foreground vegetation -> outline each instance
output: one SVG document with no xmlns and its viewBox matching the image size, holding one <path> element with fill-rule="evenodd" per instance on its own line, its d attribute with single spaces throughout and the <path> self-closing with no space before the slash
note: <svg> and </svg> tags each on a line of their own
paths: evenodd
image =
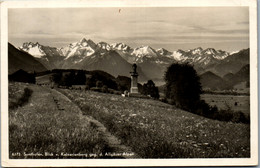
<svg viewBox="0 0 260 168">
<path fill-rule="evenodd" d="M 174 106 L 150 99 L 143 99 L 122 97 L 117 95 L 107 94 L 89 91 L 84 92 L 80 91 L 58 89 L 65 94 L 79 106 L 85 115 L 92 116 L 104 124 L 110 132 L 114 133 L 117 137 L 121 139 L 124 144 L 130 146 L 141 158 L 217 158 L 250 157 L 250 125 L 246 124 L 228 122 L 224 122 L 208 119 L 201 116 L 184 111 L 179 109 Z"/>
<path fill-rule="evenodd" d="M 32 95 L 28 99 L 28 103 L 22 105 L 16 108 L 10 108 L 9 111 L 9 154 L 10 158 L 83 158 L 100 157 L 92 154 L 100 154 L 113 151 L 106 143 L 102 134 L 97 129 L 93 123 L 87 121 L 85 117 L 81 113 L 80 109 L 69 101 L 56 92 L 52 91 L 48 88 L 42 87 L 35 85 L 28 85 L 20 83 L 9 83 L 9 102 L 15 102 L 19 101 L 21 97 L 26 92 L 23 92 L 25 87 L 33 91 Z M 77 156 L 73 155 L 69 156 L 66 154 L 89 154 L 87 155 L 81 155 Z M 12 103 L 8 107 L 12 107 Z"/>
</svg>

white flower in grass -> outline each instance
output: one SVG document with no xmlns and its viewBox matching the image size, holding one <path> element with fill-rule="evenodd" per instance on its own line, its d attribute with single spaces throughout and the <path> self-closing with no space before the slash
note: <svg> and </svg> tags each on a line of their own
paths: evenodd
<svg viewBox="0 0 260 168">
<path fill-rule="evenodd" d="M 130 114 L 131 117 L 134 117 L 138 114 Z"/>
</svg>

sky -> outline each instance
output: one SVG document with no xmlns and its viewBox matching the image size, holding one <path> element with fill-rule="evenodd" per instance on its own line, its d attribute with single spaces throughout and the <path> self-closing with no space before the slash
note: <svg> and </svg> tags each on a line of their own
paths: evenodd
<svg viewBox="0 0 260 168">
<path fill-rule="evenodd" d="M 249 11 L 248 7 L 169 7 L 149 7 L 145 8 L 141 7 L 129 8 L 47 8 L 9 9 L 8 14 L 8 41 L 19 48 L 24 42 L 38 42 L 43 45 L 58 47 L 66 46 L 71 43 L 79 41 L 83 38 L 90 39 L 97 43 L 102 41 L 110 44 L 121 42 L 126 44 L 134 48 L 136 47 L 149 45 L 155 49 L 164 48 L 170 51 L 174 51 L 179 49 L 186 50 L 199 47 L 220 49 L 231 52 L 247 48 L 249 48 Z"/>
</svg>

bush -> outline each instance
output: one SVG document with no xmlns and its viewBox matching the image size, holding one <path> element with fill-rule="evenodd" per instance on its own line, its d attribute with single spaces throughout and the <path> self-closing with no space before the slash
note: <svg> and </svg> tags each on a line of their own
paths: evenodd
<svg viewBox="0 0 260 168">
<path fill-rule="evenodd" d="M 113 94 L 120 95 L 123 93 L 120 91 L 114 91 Z"/>
<path fill-rule="evenodd" d="M 156 99 L 160 99 L 158 98 L 160 97 L 158 87 L 156 87 L 154 82 L 152 80 L 148 80 L 148 82 L 144 84 L 142 88 L 141 93 L 145 95 L 149 95 L 154 98 Z"/>
<path fill-rule="evenodd" d="M 243 113 L 241 111 L 233 113 L 232 120 L 230 121 L 234 122 L 238 122 L 237 123 L 239 122 L 244 123 L 249 123 L 249 121 L 244 114 L 245 113 Z"/>
<path fill-rule="evenodd" d="M 108 93 L 113 94 L 114 94 L 114 90 L 109 88 L 108 89 Z"/>
<path fill-rule="evenodd" d="M 102 81 L 97 81 L 96 83 L 96 87 L 101 88 L 103 85 Z"/>
<path fill-rule="evenodd" d="M 85 90 L 90 90 L 90 86 L 88 85 L 86 85 Z"/>
<path fill-rule="evenodd" d="M 49 80 L 50 78 L 50 81 L 55 83 L 59 85 L 61 83 L 62 73 L 60 72 L 58 73 L 54 73 L 50 76 Z"/>
<path fill-rule="evenodd" d="M 105 85 L 104 85 L 101 90 L 102 90 L 103 93 L 107 93 L 108 91 L 108 87 Z"/>
</svg>

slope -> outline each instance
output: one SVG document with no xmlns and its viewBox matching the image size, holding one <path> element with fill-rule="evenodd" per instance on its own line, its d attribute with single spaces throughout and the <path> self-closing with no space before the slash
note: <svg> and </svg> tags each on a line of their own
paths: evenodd
<svg viewBox="0 0 260 168">
<path fill-rule="evenodd" d="M 246 50 L 242 50 L 237 53 L 231 55 L 220 61 L 211 71 L 221 76 L 223 76 L 228 73 L 232 73 L 234 74 L 238 72 L 242 67 L 248 64 L 249 64 L 249 58 L 250 52 L 249 54 L 249 49 L 244 49 Z"/>
<path fill-rule="evenodd" d="M 106 72 L 114 76 L 122 75 L 125 76 L 130 76 L 130 71 L 132 71 L 132 65 L 120 56 L 117 52 L 112 50 L 107 52 L 103 54 L 99 53 L 97 53 L 94 55 L 85 58 L 81 61 L 74 64 L 71 64 L 72 58 L 67 59 L 63 65 L 63 68 L 68 69 L 75 69 L 94 70 L 101 70 Z M 147 78 L 142 71 L 143 70 L 139 67 L 138 66 L 137 71 L 139 74 L 139 78 L 142 82 L 143 81 L 147 80 Z"/>
<path fill-rule="evenodd" d="M 200 76 L 200 81 L 203 88 L 204 89 L 209 88 L 207 89 L 216 90 L 221 90 L 226 87 L 227 87 L 226 83 L 222 78 L 215 74 L 209 71 L 206 72 L 201 75 Z"/>
<path fill-rule="evenodd" d="M 11 74 L 16 71 L 20 69 L 30 72 L 36 71 L 37 72 L 45 71 L 47 70 L 45 66 L 44 66 L 34 58 L 34 57 L 27 53 L 19 50 L 12 45 L 13 44 L 8 43 L 8 74 Z"/>
<path fill-rule="evenodd" d="M 241 83 L 245 83 L 244 88 L 248 88 L 249 86 L 249 79 L 250 81 L 249 77 L 250 73 L 249 72 L 249 64 L 248 64 L 244 66 L 237 72 L 238 73 L 232 74 L 229 73 L 224 76 L 224 78 L 229 85 L 232 86 L 232 90 L 233 89 L 235 85 L 240 85 Z"/>
</svg>

